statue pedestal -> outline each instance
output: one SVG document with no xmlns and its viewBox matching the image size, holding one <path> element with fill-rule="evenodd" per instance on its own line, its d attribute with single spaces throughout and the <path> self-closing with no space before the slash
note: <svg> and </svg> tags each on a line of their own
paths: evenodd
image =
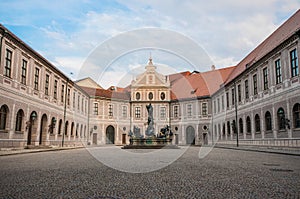
<svg viewBox="0 0 300 199">
<path fill-rule="evenodd" d="M 159 149 L 163 148 L 170 149 L 178 149 L 179 147 L 175 145 L 172 144 L 172 139 L 168 138 L 130 138 L 130 144 L 122 147 L 122 149 Z"/>
</svg>

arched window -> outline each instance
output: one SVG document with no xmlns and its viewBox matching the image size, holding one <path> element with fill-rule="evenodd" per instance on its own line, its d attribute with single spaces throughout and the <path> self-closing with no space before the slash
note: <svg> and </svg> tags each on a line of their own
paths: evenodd
<svg viewBox="0 0 300 199">
<path fill-rule="evenodd" d="M 5 130 L 6 127 L 6 123 L 8 115 L 8 111 L 9 111 L 8 107 L 6 105 L 2 105 L 0 111 L 0 130 Z"/>
<path fill-rule="evenodd" d="M 136 94 L 136 100 L 140 100 L 140 93 L 138 91 Z"/>
<path fill-rule="evenodd" d="M 230 121 L 228 121 L 227 124 L 227 132 L 229 136 L 231 132 L 231 130 Z"/>
<path fill-rule="evenodd" d="M 78 137 L 79 125 L 78 123 L 76 126 L 76 137 Z"/>
<path fill-rule="evenodd" d="M 243 121 L 241 117 L 239 120 L 239 131 L 242 135 L 243 131 Z"/>
<path fill-rule="evenodd" d="M 225 136 L 225 124 L 224 122 L 222 132 L 223 136 Z"/>
<path fill-rule="evenodd" d="M 269 111 L 268 110 L 265 114 L 265 121 L 266 127 L 266 131 L 268 131 L 272 130 L 272 120 L 271 115 Z"/>
<path fill-rule="evenodd" d="M 279 130 L 281 130 L 285 129 L 285 114 L 283 108 L 279 108 L 277 112 L 278 126 Z"/>
<path fill-rule="evenodd" d="M 251 121 L 249 115 L 246 119 L 246 123 L 247 133 L 251 133 Z"/>
<path fill-rule="evenodd" d="M 59 122 L 58 131 L 58 135 L 61 135 L 62 125 L 62 119 L 60 119 Z"/>
<path fill-rule="evenodd" d="M 258 114 L 256 114 L 255 117 L 255 130 L 256 132 L 260 132 L 260 118 Z"/>
<path fill-rule="evenodd" d="M 64 134 L 67 135 L 68 133 L 68 126 L 69 124 L 67 120 L 65 124 L 65 129 L 63 130 L 65 130 Z"/>
<path fill-rule="evenodd" d="M 74 122 L 72 122 L 71 127 L 71 136 L 73 136 L 74 128 Z"/>
<path fill-rule="evenodd" d="M 300 128 L 300 104 L 298 103 L 294 105 L 293 110 L 293 116 L 294 128 Z"/>
<path fill-rule="evenodd" d="M 17 113 L 16 117 L 15 130 L 16 131 L 21 131 L 22 129 L 22 125 L 23 121 L 24 113 L 22 109 L 20 109 Z"/>
</svg>

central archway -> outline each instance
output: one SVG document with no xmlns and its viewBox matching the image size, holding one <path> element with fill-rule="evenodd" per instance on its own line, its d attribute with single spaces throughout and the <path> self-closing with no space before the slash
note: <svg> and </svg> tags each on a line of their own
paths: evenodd
<svg viewBox="0 0 300 199">
<path fill-rule="evenodd" d="M 106 129 L 106 144 L 114 144 L 115 142 L 115 128 L 113 126 L 109 125 Z"/>
<path fill-rule="evenodd" d="M 195 130 L 192 126 L 188 126 L 186 129 L 186 144 L 193 145 L 195 145 Z"/>
<path fill-rule="evenodd" d="M 48 115 L 44 114 L 41 119 L 40 130 L 39 141 L 39 145 L 45 145 L 46 143 L 47 127 L 47 116 Z"/>
</svg>

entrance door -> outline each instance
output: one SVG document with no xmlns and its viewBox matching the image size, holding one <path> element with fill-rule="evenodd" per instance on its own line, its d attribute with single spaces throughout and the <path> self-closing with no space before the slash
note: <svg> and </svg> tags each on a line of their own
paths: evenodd
<svg viewBox="0 0 300 199">
<path fill-rule="evenodd" d="M 195 131 L 193 127 L 192 126 L 188 126 L 186 130 L 186 144 L 195 145 Z"/>
<path fill-rule="evenodd" d="M 122 134 L 122 144 L 126 144 L 126 134 Z"/>
<path fill-rule="evenodd" d="M 97 144 L 97 133 L 93 133 L 93 144 Z"/>
<path fill-rule="evenodd" d="M 114 139 L 115 141 L 115 131 L 114 127 L 110 125 L 110 126 L 107 127 L 106 132 L 106 144 L 113 144 L 115 143 Z"/>
<path fill-rule="evenodd" d="M 175 144 L 178 145 L 179 141 L 179 135 L 177 134 L 175 134 Z"/>
<path fill-rule="evenodd" d="M 208 138 L 207 133 L 203 133 L 203 143 L 204 145 L 208 145 Z"/>
</svg>

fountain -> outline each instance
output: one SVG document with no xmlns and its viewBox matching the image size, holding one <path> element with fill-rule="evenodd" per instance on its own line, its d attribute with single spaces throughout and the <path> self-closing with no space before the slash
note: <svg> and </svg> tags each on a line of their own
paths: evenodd
<svg viewBox="0 0 300 199">
<path fill-rule="evenodd" d="M 172 144 L 173 133 L 168 125 L 167 126 L 161 129 L 159 134 L 155 134 L 154 124 L 153 117 L 153 108 L 151 104 L 151 103 L 148 105 L 146 105 L 147 110 L 148 114 L 147 128 L 145 132 L 146 137 L 142 136 L 140 132 L 140 128 L 134 126 L 133 131 L 132 133 L 131 129 L 128 134 L 130 138 L 130 144 L 122 147 L 124 149 L 150 149 L 171 148 L 180 148 L 177 146 Z"/>
</svg>

